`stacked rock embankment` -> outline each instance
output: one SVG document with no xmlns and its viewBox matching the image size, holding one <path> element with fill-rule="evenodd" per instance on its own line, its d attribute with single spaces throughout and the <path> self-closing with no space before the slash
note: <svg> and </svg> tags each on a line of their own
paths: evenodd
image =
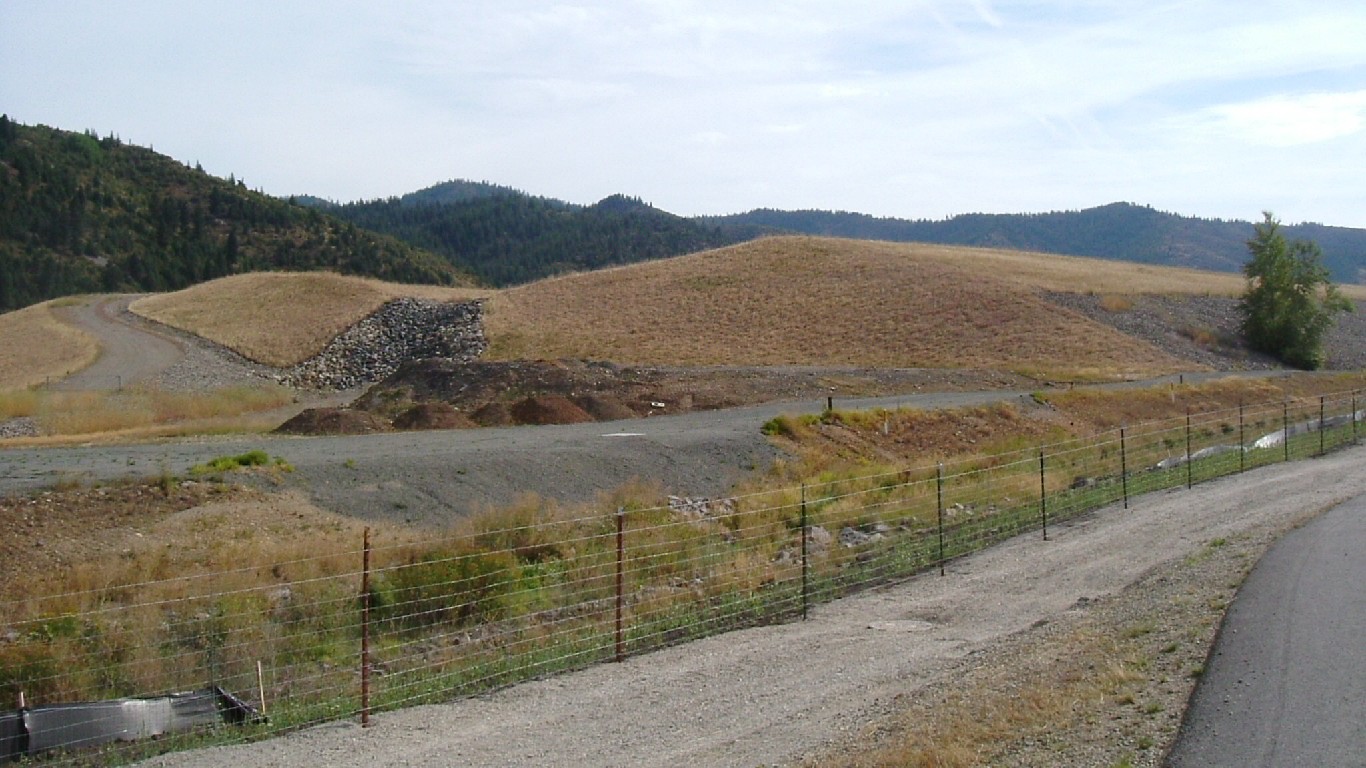
<svg viewBox="0 0 1366 768">
<path fill-rule="evenodd" d="M 488 348 L 483 327 L 481 302 L 448 303 L 400 297 L 391 301 L 341 334 L 316 356 L 288 370 L 281 378 L 282 382 L 294 387 L 322 390 L 344 390 L 379 381 L 389 376 L 406 360 L 428 358 L 446 358 L 457 361 L 476 360 Z"/>
</svg>

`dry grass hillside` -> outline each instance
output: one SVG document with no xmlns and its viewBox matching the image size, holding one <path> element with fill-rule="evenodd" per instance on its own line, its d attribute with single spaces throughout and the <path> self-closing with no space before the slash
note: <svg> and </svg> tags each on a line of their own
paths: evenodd
<svg viewBox="0 0 1366 768">
<path fill-rule="evenodd" d="M 414 297 L 448 301 L 464 300 L 489 295 L 487 290 L 390 283 L 326 272 L 281 273 L 271 272 L 239 275 L 203 283 L 181 291 L 147 297 L 130 306 L 135 313 L 196 334 L 230 348 L 255 361 L 278 367 L 288 367 L 316 355 L 336 336 L 395 297 Z"/>
<path fill-rule="evenodd" d="M 57 299 L 0 315 L 0 367 L 0 390 L 21 389 L 43 383 L 48 375 L 60 375 L 86 367 L 96 359 L 98 352 L 96 341 L 90 335 L 59 320 L 51 311 L 53 307 L 72 299 Z"/>
<path fill-rule="evenodd" d="M 393 298 L 407 295 L 448 301 L 485 297 L 492 359 L 583 358 L 627 363 L 698 365 L 806 364 L 899 367 L 1007 368 L 1028 373 L 1087 375 L 1152 373 L 1189 368 L 1152 347 L 1042 300 L 1039 291 L 1095 293 L 1122 305 L 1126 294 L 1238 295 L 1244 284 L 1239 275 L 1005 250 L 801 237 L 776 237 L 728 248 L 602 271 L 565 276 L 501 291 L 396 284 L 323 272 L 247 274 L 216 280 L 177 292 L 146 297 L 132 304 L 136 313 L 197 334 L 266 364 L 287 367 L 315 355 L 336 335 Z M 25 339 L 25 343 L 0 345 L 0 390 L 42 382 L 34 371 L 65 372 L 87 366 L 97 354 L 93 341 L 55 318 L 47 304 L 0 315 L 0 338 Z M 1366 286 L 1342 286 L 1348 296 L 1366 300 Z"/>
<path fill-rule="evenodd" d="M 783 236 L 661 261 L 546 280 L 500 292 L 488 301 L 488 330 L 493 358 L 589 358 L 641 364 L 714 365 L 852 365 L 878 367 L 969 367 L 1077 375 L 1156 374 L 1190 367 L 1155 348 L 1043 300 L 1036 289 L 1085 291 L 1198 290 L 1226 292 L 1234 288 L 1223 276 L 1000 251 Z"/>
</svg>

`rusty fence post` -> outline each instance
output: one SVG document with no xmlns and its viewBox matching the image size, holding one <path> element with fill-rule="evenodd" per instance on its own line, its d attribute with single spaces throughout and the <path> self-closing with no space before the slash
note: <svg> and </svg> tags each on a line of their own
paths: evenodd
<svg viewBox="0 0 1366 768">
<path fill-rule="evenodd" d="M 1325 410 L 1325 396 L 1320 395 L 1320 401 L 1319 420 L 1318 427 L 1320 436 L 1319 457 L 1326 455 L 1326 433 Z"/>
<path fill-rule="evenodd" d="M 1289 429 L 1289 401 L 1283 402 L 1283 458 L 1287 463 L 1290 459 L 1290 453 L 1289 440 L 1290 436 Z"/>
</svg>

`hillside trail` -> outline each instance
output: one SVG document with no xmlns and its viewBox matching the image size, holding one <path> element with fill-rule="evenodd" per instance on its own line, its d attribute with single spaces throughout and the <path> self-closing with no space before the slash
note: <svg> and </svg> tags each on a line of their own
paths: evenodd
<svg viewBox="0 0 1366 768">
<path fill-rule="evenodd" d="M 183 359 L 187 353 L 187 343 L 128 312 L 129 304 L 141 296 L 136 293 L 94 296 L 92 301 L 55 308 L 54 312 L 60 319 L 95 337 L 100 349 L 99 357 L 89 367 L 49 384 L 49 388 L 62 391 L 113 390 L 154 380 L 157 376 Z"/>
<path fill-rule="evenodd" d="M 352 721 L 332 723 L 267 741 L 161 756 L 142 765 L 187 768 L 237 764 L 291 766 L 445 766 L 454 765 L 735 766 L 782 765 L 819 755 L 896 710 L 896 701 L 951 678 L 965 658 L 986 658 L 1013 635 L 1084 610 L 1163 567 L 1192 557 L 1211 541 L 1256 532 L 1281 531 L 1366 492 L 1366 448 L 1353 448 L 1315 460 L 1267 467 L 1186 489 L 1153 493 L 1135 500 L 1127 511 L 1117 505 L 1049 529 L 1048 541 L 1032 533 L 949 563 L 945 577 L 932 572 L 815 608 L 807 621 L 736 631 L 610 664 L 516 686 L 479 697 L 379 714 L 367 730 Z"/>
</svg>

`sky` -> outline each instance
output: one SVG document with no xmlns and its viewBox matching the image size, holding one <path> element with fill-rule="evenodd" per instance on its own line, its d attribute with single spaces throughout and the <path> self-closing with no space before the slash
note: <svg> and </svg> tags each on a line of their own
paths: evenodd
<svg viewBox="0 0 1366 768">
<path fill-rule="evenodd" d="M 364 2 L 345 0 L 172 0 L 0 0 L 0 111 L 19 122 L 116 136 L 274 195 L 309 194 L 341 202 L 401 195 L 450 179 L 486 181 L 584 205 L 620 192 L 681 215 L 726 214 L 759 208 L 843 210 L 913 219 L 936 219 L 969 212 L 1012 213 L 1075 210 L 1124 200 L 1194 217 L 1257 220 L 1269 209 L 1283 221 L 1366 227 L 1366 4 L 1358 0 L 1177 2 L 1121 0 L 734 1 L 683 0 Z"/>
</svg>

